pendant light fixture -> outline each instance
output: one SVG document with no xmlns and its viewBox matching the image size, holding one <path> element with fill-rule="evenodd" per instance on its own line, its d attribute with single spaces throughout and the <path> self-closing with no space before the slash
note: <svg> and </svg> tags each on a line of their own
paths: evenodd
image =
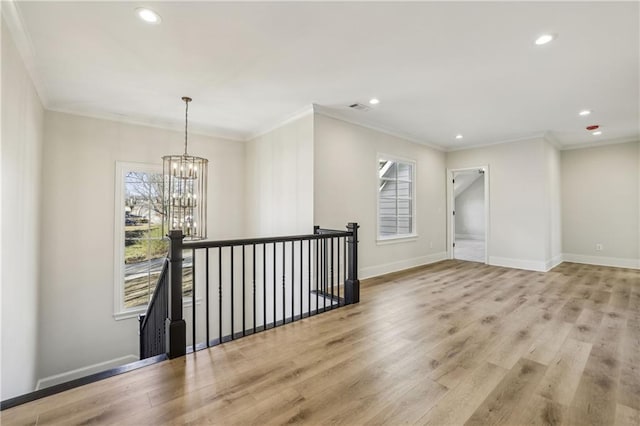
<svg viewBox="0 0 640 426">
<path fill-rule="evenodd" d="M 164 210 L 163 230 L 166 235 L 171 230 L 181 230 L 186 240 L 201 240 L 206 238 L 207 200 L 207 173 L 208 159 L 189 155 L 187 150 L 188 140 L 188 107 L 192 99 L 188 97 L 181 97 L 185 104 L 185 130 L 184 155 L 168 155 L 163 157 L 164 194 L 163 198 Z"/>
</svg>

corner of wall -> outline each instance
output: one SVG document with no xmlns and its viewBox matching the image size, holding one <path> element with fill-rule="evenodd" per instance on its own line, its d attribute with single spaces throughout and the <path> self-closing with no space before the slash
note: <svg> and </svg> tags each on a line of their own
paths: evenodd
<svg viewBox="0 0 640 426">
<path fill-rule="evenodd" d="M 2 158 L 1 179 L 3 202 L 0 210 L 2 243 L 2 277 L 1 281 L 2 305 L 2 346 L 1 358 L 2 380 L 0 388 L 0 399 L 4 400 L 34 390 L 38 363 L 37 357 L 40 278 L 41 174 L 44 120 L 44 108 L 15 43 L 5 24 L 3 15 L 1 28 L 2 58 L 2 123 Z"/>
</svg>

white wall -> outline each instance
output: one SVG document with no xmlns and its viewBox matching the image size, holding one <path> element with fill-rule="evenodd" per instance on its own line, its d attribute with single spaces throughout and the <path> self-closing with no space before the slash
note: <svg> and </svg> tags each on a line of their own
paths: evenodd
<svg viewBox="0 0 640 426">
<path fill-rule="evenodd" d="M 638 238 L 640 217 L 639 205 L 640 167 L 640 142 L 629 143 L 563 151 L 561 155 L 563 207 L 563 247 L 565 260 L 616 266 L 640 267 L 639 261 L 640 255 Z M 597 251 L 595 244 L 603 244 L 603 251 Z"/>
<path fill-rule="evenodd" d="M 456 238 L 480 240 L 485 240 L 485 225 L 484 204 L 485 200 L 484 185 L 484 177 L 479 177 L 467 188 L 455 198 L 455 226 Z M 475 170 L 473 173 L 478 174 Z"/>
<path fill-rule="evenodd" d="M 445 258 L 446 223 L 445 212 L 445 156 L 442 152 L 383 133 L 315 113 L 314 129 L 314 220 L 317 225 L 335 229 L 344 229 L 348 221 L 360 223 L 359 238 L 359 257 L 360 279 L 427 263 Z M 378 165 L 377 154 L 385 154 L 416 161 L 416 224 L 417 238 L 386 243 L 377 243 L 377 217 Z"/>
<path fill-rule="evenodd" d="M 545 154 L 546 140 L 535 139 L 447 153 L 447 167 L 451 169 L 475 167 L 489 165 L 489 207 L 490 213 L 489 224 L 489 264 L 536 270 L 546 270 L 548 261 L 547 252 L 549 237 L 549 197 L 546 185 L 547 173 L 547 164 Z"/>
<path fill-rule="evenodd" d="M 47 111 L 45 119 L 45 143 L 44 147 L 41 246 L 41 315 L 39 323 L 39 361 L 38 376 L 42 378 L 97 363 L 138 353 L 137 319 L 115 321 L 113 317 L 114 265 L 114 220 L 115 162 L 123 161 L 161 164 L 161 155 L 182 153 L 183 133 Z M 209 158 L 208 213 L 208 235 L 210 239 L 244 237 L 243 222 L 244 200 L 244 144 L 192 134 L 189 139 L 189 153 Z"/>
<path fill-rule="evenodd" d="M 313 130 L 314 124 L 313 115 L 310 110 L 308 114 L 246 143 L 246 220 L 246 231 L 251 237 L 302 234 L 313 233 Z"/>
<path fill-rule="evenodd" d="M 0 401 L 34 390 L 36 380 L 37 358 L 38 290 L 39 268 L 39 233 L 41 178 L 40 172 L 43 137 L 43 107 L 3 19 L 2 20 L 2 123 L 1 162 L 2 166 L 1 251 L 1 307 L 2 333 Z"/>
</svg>

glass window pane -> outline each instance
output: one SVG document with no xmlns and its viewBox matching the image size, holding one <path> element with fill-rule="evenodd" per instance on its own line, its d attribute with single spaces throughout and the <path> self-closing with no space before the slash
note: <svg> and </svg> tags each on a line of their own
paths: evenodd
<svg viewBox="0 0 640 426">
<path fill-rule="evenodd" d="M 124 304 L 125 308 L 131 308 L 147 304 L 149 299 L 149 260 L 143 260 L 141 261 L 131 262 L 125 265 L 124 300 Z"/>
<path fill-rule="evenodd" d="M 182 285 L 183 291 L 183 297 L 191 296 L 192 292 L 193 262 L 192 254 L 192 250 L 183 250 L 183 281 Z"/>
<path fill-rule="evenodd" d="M 384 160 L 380 160 L 379 165 L 379 174 L 380 178 L 396 179 L 396 175 L 397 167 L 396 163 L 394 161 Z"/>
<path fill-rule="evenodd" d="M 398 234 L 408 234 L 412 233 L 412 218 L 410 217 L 399 217 L 398 220 Z"/>
<path fill-rule="evenodd" d="M 412 214 L 412 201 L 410 200 L 398 200 L 397 203 L 397 213 L 399 217 L 404 217 L 413 215 Z"/>
<path fill-rule="evenodd" d="M 405 163 L 384 159 L 379 159 L 378 167 L 379 169 L 379 185 L 378 202 L 379 224 L 379 235 L 383 236 L 404 235 L 413 233 L 413 190 L 414 192 L 413 181 L 414 165 L 411 163 Z"/>
<path fill-rule="evenodd" d="M 379 214 L 381 217 L 386 216 L 395 216 L 397 215 L 396 204 L 396 200 L 394 199 L 381 199 L 379 205 Z"/>
<path fill-rule="evenodd" d="M 380 217 L 379 225 L 380 227 L 380 235 L 384 236 L 395 235 L 397 231 L 397 219 L 394 215 L 394 217 Z"/>
<path fill-rule="evenodd" d="M 398 181 L 397 184 L 397 191 L 398 197 L 407 198 L 411 198 L 412 196 L 412 184 L 413 183 L 409 182 Z"/>
<path fill-rule="evenodd" d="M 403 180 L 407 180 L 411 181 L 412 179 L 412 171 L 413 167 L 411 164 L 403 163 L 398 163 L 398 179 Z"/>
<path fill-rule="evenodd" d="M 123 217 L 124 221 L 124 275 L 124 299 L 123 304 L 125 308 L 131 308 L 143 306 L 147 304 L 154 290 L 161 271 L 164 259 L 168 253 L 169 241 L 162 233 L 162 203 L 163 175 L 160 171 L 152 173 L 136 171 L 130 171 L 125 174 L 123 183 L 124 205 Z M 191 283 L 190 278 L 184 281 L 190 290 Z M 191 272 L 189 268 L 185 273 L 190 277 Z"/>
</svg>

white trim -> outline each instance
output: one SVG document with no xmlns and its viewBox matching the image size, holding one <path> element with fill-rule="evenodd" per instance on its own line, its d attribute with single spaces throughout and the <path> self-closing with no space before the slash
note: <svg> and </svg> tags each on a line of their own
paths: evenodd
<svg viewBox="0 0 640 426">
<path fill-rule="evenodd" d="M 125 356 L 90 365 L 51 376 L 44 377 L 38 380 L 36 386 L 35 390 L 38 390 L 83 377 L 130 363 L 138 361 L 139 357 L 135 355 L 131 354 Z"/>
<path fill-rule="evenodd" d="M 414 233 L 412 234 L 392 236 L 378 237 L 376 244 L 379 245 L 384 245 L 401 243 L 408 242 L 417 241 L 418 235 Z"/>
<path fill-rule="evenodd" d="M 618 258 L 597 256 L 583 255 L 578 254 L 564 253 L 563 256 L 563 261 L 568 262 L 586 264 L 604 266 L 635 269 L 640 269 L 640 260 L 631 258 Z"/>
<path fill-rule="evenodd" d="M 546 131 L 548 132 L 545 132 L 543 137 L 545 141 L 546 141 L 557 149 L 560 150 L 563 148 L 563 144 L 555 137 L 551 131 Z"/>
<path fill-rule="evenodd" d="M 561 149 L 562 151 L 582 149 L 613 145 L 629 143 L 638 142 L 640 141 L 640 137 L 630 137 L 628 138 L 620 138 L 604 140 L 599 140 L 596 142 L 592 142 L 584 144 L 579 144 L 563 145 Z"/>
<path fill-rule="evenodd" d="M 250 141 L 265 135 L 286 125 L 313 113 L 314 109 L 313 105 L 307 105 L 302 109 L 296 112 L 289 114 L 275 124 L 268 125 L 263 127 L 257 131 L 253 132 L 247 137 L 246 136 L 245 141 Z"/>
<path fill-rule="evenodd" d="M 537 133 L 526 136 L 523 137 L 504 140 L 492 142 L 473 144 L 463 146 L 459 147 L 450 148 L 446 149 L 446 152 L 453 152 L 466 150 L 471 149 L 482 148 L 491 146 L 521 142 L 543 139 L 545 137 L 545 133 Z"/>
<path fill-rule="evenodd" d="M 503 257 L 491 256 L 489 258 L 489 264 L 493 266 L 497 266 L 511 268 L 535 271 L 542 272 L 547 272 L 547 264 L 548 262 L 523 259 L 507 258 Z"/>
<path fill-rule="evenodd" d="M 124 174 L 128 171 L 133 170 L 150 173 L 162 173 L 162 164 L 154 164 L 130 162 L 116 161 L 115 166 L 115 180 L 114 184 L 115 188 L 114 211 L 114 279 L 114 317 L 116 320 L 134 317 L 141 313 L 136 310 L 128 310 L 124 308 L 124 249 L 124 232 L 122 216 L 124 209 L 124 196 L 123 192 L 124 184 Z"/>
<path fill-rule="evenodd" d="M 448 259 L 454 259 L 453 243 L 455 240 L 455 220 L 453 220 L 453 212 L 455 205 L 455 196 L 453 186 L 454 173 L 457 172 L 473 170 L 484 170 L 484 203 L 485 225 L 485 233 L 484 237 L 485 247 L 485 264 L 490 264 L 490 259 L 489 254 L 491 229 L 490 212 L 490 166 L 488 164 L 480 166 L 461 168 L 446 168 L 446 175 L 447 211 L 447 232 L 446 251 L 448 255 Z"/>
<path fill-rule="evenodd" d="M 79 111 L 62 107 L 46 107 L 48 111 L 107 121 L 132 125 L 150 127 L 154 129 L 166 130 L 184 133 L 184 121 L 181 125 L 179 121 L 165 121 L 155 118 L 131 117 L 116 113 L 89 111 Z M 197 135 L 204 136 L 236 142 L 245 142 L 249 140 L 244 136 L 244 133 L 238 132 L 220 130 L 216 131 L 204 128 L 196 123 L 189 123 L 189 135 Z"/>
<path fill-rule="evenodd" d="M 406 141 L 429 147 L 430 148 L 444 153 L 447 150 L 442 146 L 424 141 L 417 137 L 407 133 L 374 124 L 364 120 L 358 120 L 351 117 L 347 117 L 334 108 L 330 108 L 316 104 L 313 104 L 313 108 L 314 112 L 327 117 L 335 119 L 372 130 L 379 132 L 402 139 Z"/>
<path fill-rule="evenodd" d="M 549 271 L 559 265 L 564 261 L 563 255 L 561 254 L 560 254 L 547 261 L 545 267 L 546 267 L 546 271 Z"/>
<path fill-rule="evenodd" d="M 416 188 L 417 184 L 417 162 L 414 160 L 384 153 L 378 152 L 375 165 L 376 177 L 376 227 L 375 232 L 377 243 L 383 243 L 392 240 L 401 240 L 399 242 L 409 241 L 418 237 L 417 222 L 416 216 L 417 212 Z M 381 159 L 385 159 L 397 162 L 411 165 L 412 169 L 412 179 L 411 183 L 412 193 L 411 199 L 412 205 L 412 219 L 411 234 L 381 236 L 380 233 L 380 187 L 379 163 Z M 397 211 L 396 216 L 397 219 Z"/>
<path fill-rule="evenodd" d="M 360 280 L 386 274 L 433 263 L 445 260 L 447 259 L 447 252 L 440 252 L 424 256 L 402 260 L 385 264 L 368 267 L 360 268 L 359 272 Z"/>
</svg>

